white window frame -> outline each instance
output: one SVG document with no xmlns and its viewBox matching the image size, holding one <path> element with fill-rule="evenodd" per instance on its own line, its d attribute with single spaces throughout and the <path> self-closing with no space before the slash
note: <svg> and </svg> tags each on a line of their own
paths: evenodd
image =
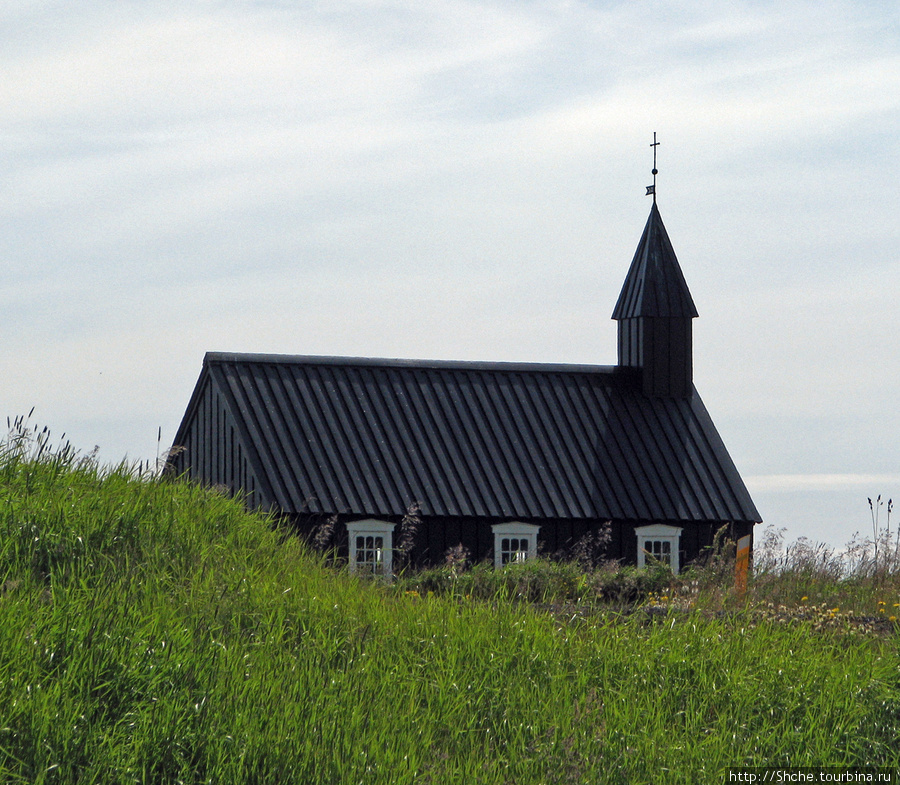
<svg viewBox="0 0 900 785">
<path fill-rule="evenodd" d="M 349 572 L 369 573 L 390 579 L 392 572 L 393 532 L 396 524 L 373 519 L 347 522 L 349 553 Z M 368 544 L 373 552 L 373 557 L 372 561 L 361 560 L 360 538 L 364 549 Z M 364 538 L 372 538 L 372 543 L 366 543 Z"/>
<path fill-rule="evenodd" d="M 683 528 L 662 524 L 653 524 L 635 528 L 635 533 L 637 537 L 637 565 L 640 570 L 646 566 L 648 556 L 652 556 L 652 542 L 669 543 L 669 564 L 673 574 L 678 574 L 680 566 L 679 560 L 680 538 Z"/>
<path fill-rule="evenodd" d="M 514 550 L 516 558 L 506 563 L 519 562 L 535 558 L 537 554 L 537 536 L 541 526 L 519 522 L 502 523 L 491 526 L 494 537 L 494 566 L 498 569 L 504 566 L 503 559 L 505 553 L 510 553 L 509 546 L 504 550 L 504 540 L 508 541 L 507 546 L 511 545 L 510 540 L 518 541 Z M 524 544 L 525 548 L 520 547 Z"/>
</svg>

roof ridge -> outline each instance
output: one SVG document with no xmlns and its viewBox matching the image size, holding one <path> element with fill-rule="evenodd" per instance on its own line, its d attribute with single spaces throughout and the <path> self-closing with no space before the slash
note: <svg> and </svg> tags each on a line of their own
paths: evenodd
<svg viewBox="0 0 900 785">
<path fill-rule="evenodd" d="M 324 365 L 472 370 L 515 371 L 529 372 L 612 373 L 618 367 L 613 365 L 494 361 L 434 360 L 316 355 L 295 355 L 271 353 L 207 352 L 204 358 L 204 364 L 221 363 L 248 363 L 302 365 Z"/>
</svg>

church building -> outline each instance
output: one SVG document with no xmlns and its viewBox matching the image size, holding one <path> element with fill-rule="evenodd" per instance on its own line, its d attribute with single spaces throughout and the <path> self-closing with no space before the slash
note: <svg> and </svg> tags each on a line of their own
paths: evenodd
<svg viewBox="0 0 900 785">
<path fill-rule="evenodd" d="M 611 318 L 618 321 L 618 361 L 616 366 L 412 360 L 255 354 L 208 353 L 174 442 L 170 470 L 241 495 L 249 507 L 275 511 L 307 538 L 328 530 L 352 569 L 390 574 L 399 549 L 413 565 L 440 564 L 452 550 L 499 565 L 543 555 L 564 557 L 602 531 L 609 531 L 605 557 L 640 566 L 653 559 L 668 563 L 675 572 L 702 554 L 723 525 L 733 540 L 751 533 L 760 516 L 692 382 L 692 321 L 698 315 L 654 198 L 652 208 Z"/>
</svg>

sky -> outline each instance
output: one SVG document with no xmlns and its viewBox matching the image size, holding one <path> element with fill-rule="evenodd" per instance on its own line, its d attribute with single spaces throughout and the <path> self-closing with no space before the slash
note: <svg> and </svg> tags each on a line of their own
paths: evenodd
<svg viewBox="0 0 900 785">
<path fill-rule="evenodd" d="M 837 547 L 873 528 L 867 497 L 900 498 L 900 192 L 896 178 L 900 148 L 900 6 L 878 0 L 591 2 L 584 0 L 199 0 L 195 2 L 2 0 L 0 9 L 0 415 L 23 416 L 106 462 L 153 460 L 171 444 L 208 351 L 430 359 L 615 364 L 617 327 L 610 317 L 650 208 L 653 132 L 658 133 L 657 203 L 699 312 L 694 324 L 694 382 L 767 525 Z"/>
</svg>

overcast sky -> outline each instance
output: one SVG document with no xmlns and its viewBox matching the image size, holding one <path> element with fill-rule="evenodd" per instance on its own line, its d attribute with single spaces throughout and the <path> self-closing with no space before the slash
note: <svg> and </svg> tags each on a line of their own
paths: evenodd
<svg viewBox="0 0 900 785">
<path fill-rule="evenodd" d="M 701 317 L 694 322 L 694 381 L 765 520 L 789 533 L 839 545 L 871 528 L 867 496 L 900 497 L 900 191 L 897 183 L 900 113 L 900 5 L 877 0 L 615 2 L 494 0 L 100 2 L 2 1 L 0 41 L 0 404 L 10 418 L 34 410 L 33 421 L 109 462 L 156 458 L 159 427 L 164 448 L 171 444 L 207 351 L 614 364 L 617 351 L 612 311 L 650 208 L 653 131 L 658 132 L 658 205 Z"/>
</svg>

